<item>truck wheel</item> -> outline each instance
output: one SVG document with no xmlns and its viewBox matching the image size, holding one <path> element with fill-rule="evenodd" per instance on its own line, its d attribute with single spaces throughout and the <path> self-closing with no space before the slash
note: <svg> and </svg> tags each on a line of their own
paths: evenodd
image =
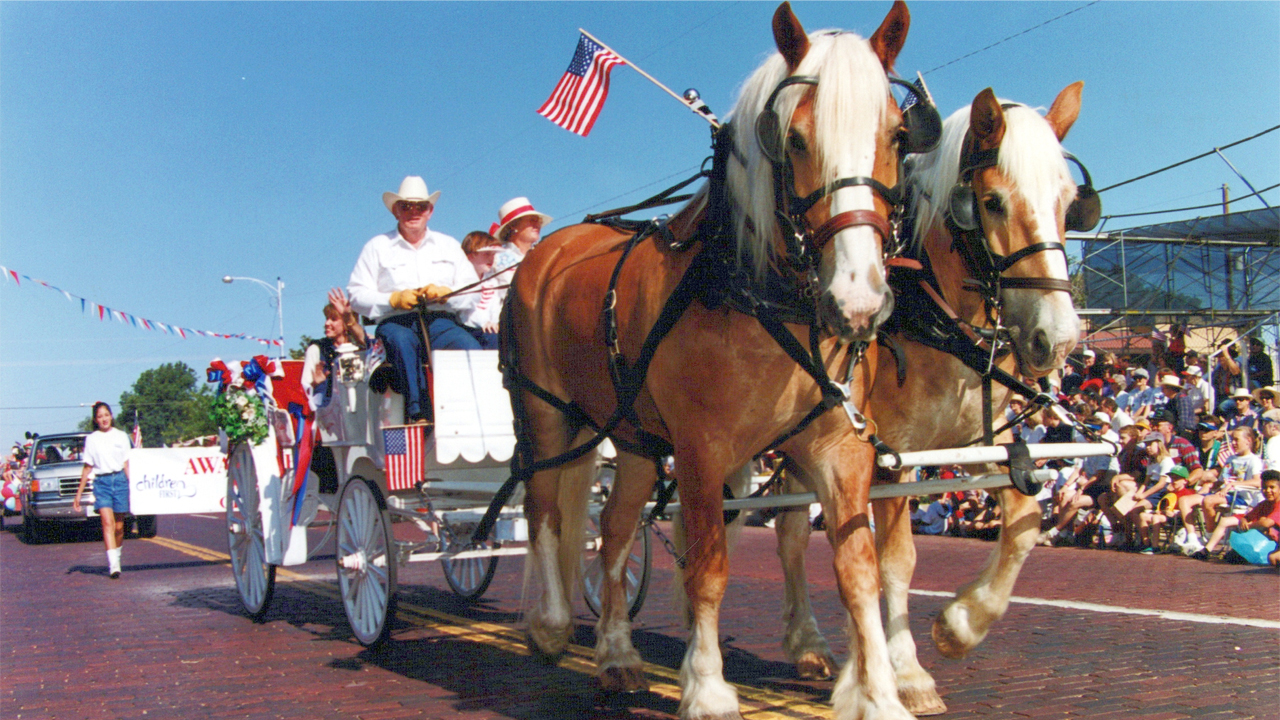
<svg viewBox="0 0 1280 720">
<path fill-rule="evenodd" d="M 146 516 L 140 516 L 136 517 L 136 529 L 138 537 L 143 538 L 152 538 L 156 537 L 158 528 L 158 518 L 154 515 L 148 515 Z"/>
</svg>

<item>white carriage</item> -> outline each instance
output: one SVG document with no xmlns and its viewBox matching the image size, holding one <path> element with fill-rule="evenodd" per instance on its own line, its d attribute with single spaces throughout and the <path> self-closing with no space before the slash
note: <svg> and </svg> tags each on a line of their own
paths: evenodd
<svg viewBox="0 0 1280 720">
<path fill-rule="evenodd" d="M 334 463 L 328 478 L 310 472 L 302 489 L 295 489 L 296 469 L 290 466 L 296 432 L 287 420 L 289 399 L 301 396 L 301 363 L 287 361 L 272 381 L 270 411 L 276 419 L 267 440 L 254 446 L 245 441 L 228 448 L 226 517 L 233 573 L 243 605 L 256 620 L 264 617 L 272 598 L 277 566 L 300 564 L 328 541 L 329 534 L 308 549 L 307 528 L 324 527 L 336 534 L 335 564 L 343 605 L 354 636 L 365 646 L 386 640 L 394 613 L 398 573 L 408 562 L 440 562 L 450 589 L 467 600 L 479 600 L 491 583 L 500 557 L 527 554 L 527 530 L 522 511 L 523 487 L 504 495 L 491 534 L 473 541 L 474 532 L 510 475 L 509 463 L 515 448 L 510 402 L 498 368 L 498 351 L 432 351 L 428 377 L 433 390 L 434 425 L 403 425 L 403 398 L 391 391 L 374 392 L 379 380 L 373 373 L 387 371 L 350 346 L 337 357 L 329 401 L 314 413 L 316 443 L 332 452 Z M 597 554 L 599 502 L 611 483 L 611 461 L 601 456 L 596 502 L 592 502 L 583 572 L 584 598 L 591 609 L 598 612 L 601 569 Z M 633 615 L 645 600 L 650 568 L 650 544 L 647 528 L 641 527 L 627 569 L 628 594 Z"/>
</svg>

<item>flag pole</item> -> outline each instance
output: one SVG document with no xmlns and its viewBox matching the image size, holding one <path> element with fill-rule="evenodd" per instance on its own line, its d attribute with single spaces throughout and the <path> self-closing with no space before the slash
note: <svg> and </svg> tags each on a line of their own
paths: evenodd
<svg viewBox="0 0 1280 720">
<path fill-rule="evenodd" d="M 644 77 L 670 95 L 683 105 L 701 117 L 705 119 L 717 130 L 720 126 L 718 119 L 702 101 L 696 96 L 691 100 L 679 95 L 629 60 L 588 32 L 584 29 L 579 28 L 581 33 L 621 59 Z"/>
</svg>

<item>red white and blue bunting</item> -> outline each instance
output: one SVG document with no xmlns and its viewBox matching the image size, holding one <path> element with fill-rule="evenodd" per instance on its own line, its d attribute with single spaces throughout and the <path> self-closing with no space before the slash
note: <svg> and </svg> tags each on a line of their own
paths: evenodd
<svg viewBox="0 0 1280 720">
<path fill-rule="evenodd" d="M 282 340 L 261 338 L 243 333 L 231 334 L 187 328 L 142 317 L 96 303 L 47 283 L 0 265 L 0 275 L 20 286 L 23 280 L 49 289 L 59 293 L 72 303 L 78 302 L 82 313 L 96 317 L 101 321 L 114 320 L 143 330 L 158 331 L 183 338 L 194 337 L 206 337 L 223 339 L 248 340 L 271 346 L 282 346 Z"/>
</svg>

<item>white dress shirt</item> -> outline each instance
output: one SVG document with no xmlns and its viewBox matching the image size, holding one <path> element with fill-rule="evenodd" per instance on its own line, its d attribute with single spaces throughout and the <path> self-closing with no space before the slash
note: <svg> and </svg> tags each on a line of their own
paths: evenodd
<svg viewBox="0 0 1280 720">
<path fill-rule="evenodd" d="M 446 286 L 454 290 L 478 282 L 479 278 L 456 240 L 444 234 L 428 230 L 422 241 L 415 247 L 402 237 L 397 229 L 371 238 L 363 248 L 349 279 L 348 288 L 352 309 L 374 320 L 380 320 L 407 312 L 390 307 L 390 296 L 395 291 L 419 288 L 431 284 Z M 479 299 L 480 293 L 466 293 L 449 298 L 443 303 L 429 306 L 432 310 L 449 311 L 464 317 Z"/>
</svg>

